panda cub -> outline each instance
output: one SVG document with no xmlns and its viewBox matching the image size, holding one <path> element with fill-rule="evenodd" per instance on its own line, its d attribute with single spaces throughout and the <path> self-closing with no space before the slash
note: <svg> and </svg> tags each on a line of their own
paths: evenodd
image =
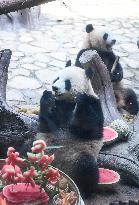
<svg viewBox="0 0 139 205">
<path fill-rule="evenodd" d="M 68 129 L 70 134 L 61 135 L 56 137 L 57 143 L 53 141 L 52 143 L 60 144 L 58 145 L 64 144 L 65 150 L 64 152 L 62 149 L 57 149 L 55 153 L 55 161 L 59 163 L 55 165 L 62 170 L 74 179 L 81 192 L 83 196 L 87 196 L 95 190 L 98 183 L 99 177 L 97 162 L 97 157 L 100 150 L 102 146 L 103 128 L 104 119 L 100 101 L 97 95 L 94 91 L 92 87 L 90 79 L 92 78 L 93 74 L 92 69 L 89 68 L 85 70 L 78 67 L 72 66 L 64 69 L 58 73 L 54 80 L 52 84 L 52 91 L 44 91 L 43 95 L 40 101 L 40 111 L 39 120 L 40 124 L 39 131 L 42 133 L 51 133 L 53 134 L 62 129 Z"/>
<path fill-rule="evenodd" d="M 86 27 L 86 32 L 87 34 L 82 46 L 82 50 L 78 53 L 75 64 L 78 68 L 79 67 L 83 68 L 79 61 L 80 56 L 81 56 L 85 49 L 89 49 L 96 50 L 102 59 L 105 65 L 106 65 L 110 75 L 111 80 L 113 84 L 113 88 L 114 90 L 117 103 L 117 106 L 119 110 L 124 109 L 131 114 L 136 115 L 139 109 L 139 107 L 136 94 L 135 93 L 132 89 L 126 88 L 124 86 L 122 81 L 123 77 L 123 69 L 118 59 L 116 66 L 113 70 L 113 66 L 117 58 L 115 54 L 112 49 L 114 44 L 116 43 L 116 41 L 111 34 L 103 30 L 96 29 L 91 25 L 93 24 L 88 24 Z M 68 65 L 70 64 L 70 60 L 67 64 Z"/>
</svg>

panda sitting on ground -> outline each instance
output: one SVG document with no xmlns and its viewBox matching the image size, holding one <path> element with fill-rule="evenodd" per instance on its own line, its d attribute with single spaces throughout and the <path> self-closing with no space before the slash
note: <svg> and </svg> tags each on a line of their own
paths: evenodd
<svg viewBox="0 0 139 205">
<path fill-rule="evenodd" d="M 123 109 L 130 113 L 131 114 L 136 115 L 139 110 L 139 107 L 136 94 L 135 93 L 132 89 L 126 88 L 124 86 L 122 81 L 123 77 L 123 69 L 120 63 L 118 61 L 117 63 L 114 69 L 113 70 L 113 65 L 115 62 L 117 57 L 114 53 L 112 49 L 114 44 L 116 43 L 116 41 L 112 36 L 111 34 L 103 30 L 96 29 L 91 25 L 93 24 L 88 24 L 86 27 L 86 32 L 87 34 L 85 39 L 81 50 L 78 54 L 76 59 L 75 66 L 83 68 L 79 61 L 80 56 L 81 56 L 84 51 L 84 49 L 89 49 L 96 50 L 102 59 L 105 65 L 107 66 L 113 86 L 117 103 L 117 106 L 119 110 Z M 68 61 L 66 66 L 69 66 L 72 62 Z"/>
<path fill-rule="evenodd" d="M 40 124 L 39 129 L 40 133 L 50 133 L 55 134 L 58 130 L 65 129 L 69 129 L 69 136 L 67 133 L 64 137 L 65 141 L 63 140 L 63 134 L 61 138 L 58 135 L 57 140 L 60 146 L 62 141 L 64 141 L 66 148 L 64 153 L 62 149 L 56 149 L 55 156 L 55 161 L 59 163 L 56 166 L 73 178 L 83 196 L 87 196 L 93 192 L 96 188 L 99 178 L 98 168 L 97 163 L 97 157 L 100 150 L 102 146 L 103 128 L 104 119 L 100 101 L 97 95 L 94 91 L 92 87 L 90 79 L 93 74 L 92 69 L 88 69 L 84 70 L 78 67 L 72 66 L 64 69 L 59 73 L 57 75 L 52 85 L 52 91 L 44 91 L 40 101 L 40 111 L 39 120 Z M 46 137 L 47 143 L 49 145 L 48 137 Z M 57 143 L 53 141 L 52 143 Z"/>
</svg>

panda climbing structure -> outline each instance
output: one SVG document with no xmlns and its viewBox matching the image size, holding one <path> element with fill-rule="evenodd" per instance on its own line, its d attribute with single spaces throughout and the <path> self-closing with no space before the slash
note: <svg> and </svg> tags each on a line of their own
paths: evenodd
<svg viewBox="0 0 139 205">
<path fill-rule="evenodd" d="M 112 81 L 118 108 L 119 110 L 123 109 L 130 113 L 131 114 L 136 115 L 139 109 L 139 105 L 137 99 L 137 97 L 133 89 L 125 88 L 122 81 L 123 77 L 123 69 L 116 56 L 112 49 L 114 44 L 116 43 L 116 41 L 111 34 L 101 29 L 96 29 L 91 25 L 93 24 L 88 24 L 86 27 L 86 37 L 83 43 L 81 51 L 78 53 L 75 64 L 77 66 L 83 68 L 79 61 L 79 59 L 82 53 L 87 49 L 89 49 L 96 50 L 100 56 L 107 67 L 108 70 L 110 75 L 111 81 Z M 117 60 L 116 66 L 114 68 L 113 66 L 116 60 Z M 67 65 L 70 65 L 70 61 L 68 61 Z"/>
<path fill-rule="evenodd" d="M 98 168 L 97 163 L 97 157 L 100 150 L 102 146 L 103 128 L 103 124 L 104 120 L 101 106 L 100 101 L 97 95 L 94 91 L 91 84 L 90 78 L 92 78 L 93 73 L 91 69 L 87 69 L 85 70 L 78 67 L 72 66 L 64 69 L 57 74 L 52 84 L 52 91 L 44 91 L 40 103 L 40 110 L 39 121 L 40 125 L 39 130 L 42 133 L 50 133 L 55 134 L 58 130 L 63 129 L 69 129 L 69 134 L 64 135 L 64 140 L 61 136 L 57 137 L 57 141 L 60 145 L 64 141 L 66 149 L 63 153 L 63 149 L 57 149 L 55 155 L 56 158 L 55 161 L 58 161 L 57 167 L 61 169 L 70 176 L 72 177 L 78 186 L 82 195 L 87 196 L 93 192 L 96 188 L 99 178 Z"/>
</svg>

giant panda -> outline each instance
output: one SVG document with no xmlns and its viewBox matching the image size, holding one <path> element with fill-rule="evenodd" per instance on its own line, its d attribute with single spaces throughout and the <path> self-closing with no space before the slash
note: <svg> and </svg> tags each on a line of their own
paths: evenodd
<svg viewBox="0 0 139 205">
<path fill-rule="evenodd" d="M 48 145 L 63 145 L 65 149 L 58 149 L 54 152 L 55 156 L 56 167 L 58 167 L 72 178 L 78 186 L 82 196 L 86 197 L 96 190 L 99 178 L 99 174 L 98 170 L 97 159 L 98 154 L 102 146 L 103 128 L 104 119 L 100 101 L 97 95 L 94 91 L 92 87 L 90 79 L 91 79 L 93 75 L 93 71 L 89 68 L 85 70 L 81 68 L 73 66 L 70 66 L 57 73 L 51 87 L 53 87 L 51 91 L 44 91 L 40 101 L 39 128 L 39 133 L 44 133 L 44 139 Z M 52 139 L 52 137 L 48 134 L 56 135 L 56 137 Z M 68 130 L 65 134 L 64 130 Z"/>
<path fill-rule="evenodd" d="M 85 49 L 89 49 L 96 50 L 102 59 L 105 65 L 107 66 L 113 86 L 117 103 L 117 106 L 119 110 L 123 109 L 133 115 L 136 115 L 139 109 L 139 106 L 135 92 L 131 89 L 125 87 L 122 80 L 123 78 L 123 69 L 121 65 L 117 59 L 117 57 L 113 51 L 113 47 L 116 42 L 116 41 L 110 33 L 104 30 L 94 28 L 92 24 L 88 24 L 86 27 L 86 36 L 82 46 L 81 49 L 77 55 L 75 66 L 77 66 L 83 68 L 79 61 L 80 56 L 81 56 Z M 113 70 L 113 66 L 116 60 L 117 60 L 117 63 L 114 69 Z M 70 60 L 68 63 L 67 61 L 67 66 L 70 65 Z"/>
</svg>

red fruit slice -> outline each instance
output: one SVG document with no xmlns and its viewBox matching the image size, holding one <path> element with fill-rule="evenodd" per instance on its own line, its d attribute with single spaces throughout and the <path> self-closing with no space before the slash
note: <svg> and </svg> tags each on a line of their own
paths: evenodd
<svg viewBox="0 0 139 205">
<path fill-rule="evenodd" d="M 115 171 L 107 169 L 101 168 L 99 168 L 99 183 L 97 184 L 103 184 L 101 185 L 106 184 L 114 184 L 118 182 L 119 182 L 120 179 L 120 175 Z"/>
<path fill-rule="evenodd" d="M 117 137 L 118 139 L 118 133 L 113 129 L 109 127 L 104 127 L 103 130 L 103 141 L 104 143 L 108 143 L 114 141 Z"/>
<path fill-rule="evenodd" d="M 2 193 L 4 197 L 8 203 L 8 205 L 22 205 L 26 203 L 31 204 L 34 202 L 38 205 L 40 205 L 47 204 L 49 200 L 48 194 L 45 192 L 43 191 L 45 190 L 40 191 L 40 187 L 37 185 L 34 186 L 36 187 L 32 187 L 29 183 L 27 188 L 27 184 L 21 183 L 17 183 L 19 184 L 13 185 L 13 184 L 5 186 Z"/>
</svg>

